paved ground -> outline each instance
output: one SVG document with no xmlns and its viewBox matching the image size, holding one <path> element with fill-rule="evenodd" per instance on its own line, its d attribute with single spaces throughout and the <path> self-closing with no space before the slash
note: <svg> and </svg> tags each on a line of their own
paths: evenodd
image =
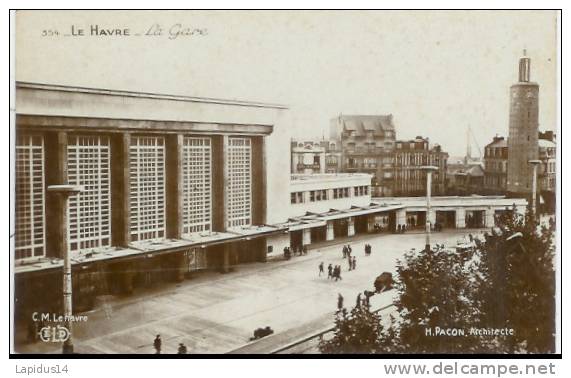
<svg viewBox="0 0 571 378">
<path fill-rule="evenodd" d="M 264 343 L 274 342 L 276 348 L 298 336 L 330 325 L 336 308 L 338 292 L 343 295 L 347 304 L 352 306 L 358 293 L 371 288 L 374 278 L 385 270 L 394 272 L 396 259 L 401 257 L 406 249 L 424 247 L 424 233 L 413 234 L 369 236 L 350 241 L 358 265 L 355 271 L 347 271 L 347 261 L 342 258 L 341 245 L 324 245 L 310 251 L 307 256 L 295 257 L 288 261 L 249 264 L 237 267 L 234 272 L 227 274 L 212 273 L 174 285 L 164 285 L 152 292 L 139 293 L 125 299 L 107 298 L 93 311 L 86 313 L 89 321 L 74 324 L 74 336 L 76 350 L 81 353 L 154 353 L 152 343 L 156 334 L 161 334 L 163 341 L 163 353 L 175 353 L 179 342 L 185 343 L 190 353 L 226 353 L 244 346 L 256 327 L 271 326 L 276 333 Z M 342 265 L 342 281 L 336 282 L 327 279 L 326 275 L 318 278 L 318 263 L 322 262 Z M 471 230 L 455 230 L 433 234 L 433 241 L 453 245 Z M 56 344 L 36 343 L 19 348 L 19 352 L 59 352 Z M 376 298 L 373 304 L 380 305 L 391 302 L 392 298 L 388 295 Z M 363 249 L 366 241 L 373 246 L 372 256 L 365 257 Z"/>
</svg>

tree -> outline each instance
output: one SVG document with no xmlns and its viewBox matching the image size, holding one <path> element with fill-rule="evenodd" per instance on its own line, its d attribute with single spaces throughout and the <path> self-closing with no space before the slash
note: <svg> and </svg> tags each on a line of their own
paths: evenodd
<svg viewBox="0 0 571 378">
<path fill-rule="evenodd" d="M 486 243 L 480 248 L 481 260 L 481 274 L 479 282 L 479 301 L 482 305 L 482 324 L 489 327 L 510 328 L 514 330 L 514 337 L 506 337 L 499 341 L 508 353 L 520 352 L 537 353 L 555 352 L 555 273 L 553 263 L 555 251 L 554 239 L 555 223 L 550 221 L 549 226 L 538 226 L 529 209 L 525 215 L 518 214 L 514 209 L 505 213 L 497 220 L 497 230 L 486 236 Z"/>
<path fill-rule="evenodd" d="M 407 252 L 403 261 L 399 261 L 397 265 L 398 276 L 397 287 L 399 294 L 396 304 L 399 314 L 398 328 L 399 342 L 402 351 L 408 353 L 453 353 L 480 352 L 484 349 L 479 338 L 472 335 L 467 331 L 477 322 L 479 314 L 473 303 L 475 285 L 473 277 L 477 270 L 477 264 L 471 252 L 464 254 L 442 248 L 428 251 L 424 250 Z"/>
<path fill-rule="evenodd" d="M 322 353 L 346 354 L 365 353 L 382 353 L 385 349 L 385 337 L 381 323 L 381 317 L 376 313 L 371 311 L 369 302 L 367 298 L 361 299 L 360 293 L 357 298 L 355 307 L 349 312 L 345 307 L 338 309 L 336 313 L 334 334 L 331 339 L 322 339 L 319 344 L 319 348 Z"/>
<path fill-rule="evenodd" d="M 379 315 L 371 311 L 367 300 L 357 299 L 356 305 L 349 313 L 342 305 L 337 312 L 333 339 L 320 341 L 319 347 L 322 353 L 547 353 L 555 352 L 555 273 L 553 263 L 555 249 L 554 238 L 555 224 L 552 220 L 548 226 L 539 227 L 529 211 L 524 215 L 518 214 L 514 208 L 497 219 L 497 227 L 485 235 L 485 242 L 477 242 L 475 247 L 466 252 L 458 252 L 453 249 L 422 250 L 405 253 L 404 260 L 398 262 L 396 285 L 398 296 L 395 303 L 399 315 L 391 318 L 390 326 L 382 327 Z M 515 330 L 513 335 L 480 335 L 470 331 L 475 328 L 489 330 L 508 328 Z M 462 331 L 464 334 L 454 334 L 454 330 Z"/>
</svg>

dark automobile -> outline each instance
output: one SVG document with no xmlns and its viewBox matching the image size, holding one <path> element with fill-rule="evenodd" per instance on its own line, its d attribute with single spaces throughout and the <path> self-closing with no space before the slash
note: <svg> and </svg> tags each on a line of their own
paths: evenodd
<svg viewBox="0 0 571 378">
<path fill-rule="evenodd" d="M 383 292 L 392 289 L 394 281 L 393 280 L 392 273 L 387 272 L 383 272 L 382 274 L 375 279 L 374 286 L 377 293 Z"/>
</svg>

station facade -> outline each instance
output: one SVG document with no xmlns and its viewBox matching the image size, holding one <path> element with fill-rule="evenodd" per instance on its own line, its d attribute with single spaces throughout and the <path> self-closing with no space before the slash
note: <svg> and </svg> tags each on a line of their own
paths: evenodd
<svg viewBox="0 0 571 378">
<path fill-rule="evenodd" d="M 240 263 L 266 260 L 267 236 L 285 231 L 269 224 L 278 223 L 278 216 L 288 211 L 289 179 L 289 162 L 274 157 L 288 155 L 287 134 L 287 108 L 281 105 L 24 83 L 18 83 L 16 93 L 15 168 L 15 223 L 14 244 L 16 317 L 27 317 L 27 311 L 60 309 L 62 259 L 60 246 L 66 242 L 72 258 L 75 310 L 88 309 L 97 295 L 131 293 L 135 288 L 165 281 L 177 281 L 197 270 L 217 269 L 225 272 Z M 84 191 L 70 198 L 68 207 L 47 189 L 50 185 L 81 185 Z"/>
</svg>

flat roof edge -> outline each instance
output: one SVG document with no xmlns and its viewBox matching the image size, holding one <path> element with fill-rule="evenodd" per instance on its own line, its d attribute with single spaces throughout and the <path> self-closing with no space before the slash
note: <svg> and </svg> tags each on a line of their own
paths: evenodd
<svg viewBox="0 0 571 378">
<path fill-rule="evenodd" d="M 16 89 L 20 88 L 69 92 L 103 95 L 118 96 L 138 98 L 146 98 L 188 102 L 197 102 L 229 105 L 238 106 L 255 107 L 279 109 L 289 109 L 287 105 L 241 100 L 233 100 L 214 98 L 164 94 L 145 92 L 139 92 L 123 90 L 118 90 L 102 88 L 93 88 L 53 84 L 39 83 L 20 81 L 16 81 Z"/>
</svg>

